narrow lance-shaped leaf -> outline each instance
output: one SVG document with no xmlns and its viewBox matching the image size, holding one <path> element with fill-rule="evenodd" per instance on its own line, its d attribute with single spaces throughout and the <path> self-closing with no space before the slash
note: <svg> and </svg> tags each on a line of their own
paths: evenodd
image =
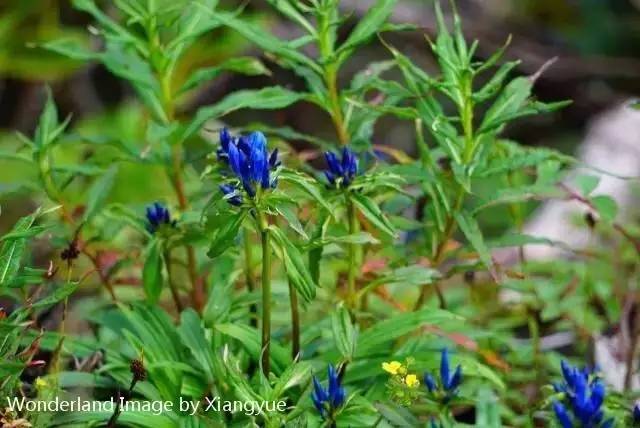
<svg viewBox="0 0 640 428">
<path fill-rule="evenodd" d="M 150 244 L 147 250 L 145 263 L 143 269 L 143 273 L 142 277 L 144 290 L 147 300 L 152 304 L 157 302 L 161 294 L 163 282 L 162 275 L 162 256 L 159 241 L 153 240 Z"/>
<path fill-rule="evenodd" d="M 456 222 L 457 222 L 460 229 L 464 234 L 477 253 L 480 259 L 487 268 L 497 282 L 497 276 L 495 272 L 491 255 L 487 245 L 485 244 L 483 235 L 475 219 L 467 212 L 462 212 L 455 215 Z"/>
<path fill-rule="evenodd" d="M 287 237 L 281 230 L 276 227 L 270 226 L 269 230 L 278 246 L 277 250 L 278 255 L 282 258 L 288 278 L 297 290 L 302 298 L 307 302 L 314 300 L 316 293 L 316 286 L 306 265 L 303 257 L 300 251 Z"/>
<path fill-rule="evenodd" d="M 233 212 L 227 215 L 219 216 L 218 220 L 222 219 L 222 221 L 216 221 L 217 228 L 214 232 L 208 253 L 206 254 L 211 258 L 215 258 L 221 255 L 232 246 L 242 224 L 246 216 L 247 212 L 243 210 L 237 212 Z"/>
<path fill-rule="evenodd" d="M 26 238 L 17 234 L 26 233 L 33 225 L 38 212 L 36 212 L 19 220 L 12 229 L 10 234 L 16 234 L 17 237 L 10 239 L 3 239 L 4 242 L 0 248 L 0 286 L 4 286 L 10 283 L 16 276 L 20 268 L 20 262 L 26 246 Z"/>
<path fill-rule="evenodd" d="M 199 109 L 192 121 L 189 124 L 183 134 L 182 139 L 186 139 L 198 131 L 208 120 L 213 119 L 244 108 L 270 110 L 283 108 L 302 100 L 306 98 L 305 94 L 297 93 L 278 86 L 263 88 L 259 90 L 242 90 L 234 92 L 216 104 Z"/>
<path fill-rule="evenodd" d="M 352 52 L 353 48 L 366 42 L 377 32 L 380 30 L 387 19 L 392 12 L 397 0 L 377 0 L 374 5 L 370 8 L 365 16 L 361 19 L 342 46 L 338 50 L 339 61 L 342 62 L 346 60 Z"/>
<path fill-rule="evenodd" d="M 384 233 L 394 238 L 396 234 L 392 225 L 375 202 L 370 198 L 358 193 L 352 193 L 350 196 L 353 203 L 364 216 L 378 229 Z"/>
<path fill-rule="evenodd" d="M 86 208 L 84 215 L 84 219 L 85 221 L 89 219 L 102 209 L 113 187 L 117 172 L 117 167 L 113 166 L 101 177 L 93 184 L 89 191 Z"/>
</svg>

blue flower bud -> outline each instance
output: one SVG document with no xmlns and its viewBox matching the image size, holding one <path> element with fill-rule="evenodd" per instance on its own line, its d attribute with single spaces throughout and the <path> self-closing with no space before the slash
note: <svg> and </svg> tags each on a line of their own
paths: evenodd
<svg viewBox="0 0 640 428">
<path fill-rule="evenodd" d="M 356 155 L 351 150 L 344 146 L 340 160 L 334 152 L 325 152 L 325 158 L 328 166 L 328 170 L 324 171 L 326 177 L 329 183 L 332 187 L 337 185 L 338 187 L 343 188 L 350 185 L 358 172 L 358 161 Z"/>
<path fill-rule="evenodd" d="M 158 202 L 156 202 L 146 207 L 147 229 L 148 231 L 153 234 L 161 227 L 164 225 L 174 227 L 176 226 L 176 221 L 171 219 L 169 211 L 164 205 Z"/>
</svg>

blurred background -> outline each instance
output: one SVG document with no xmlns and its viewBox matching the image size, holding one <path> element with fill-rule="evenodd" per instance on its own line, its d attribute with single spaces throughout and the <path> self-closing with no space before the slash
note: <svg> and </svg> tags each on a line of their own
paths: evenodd
<svg viewBox="0 0 640 428">
<path fill-rule="evenodd" d="M 549 146 L 574 154 L 593 120 L 606 111 L 640 93 L 640 0 L 457 0 L 468 39 L 480 39 L 479 57 L 486 57 L 503 45 L 511 34 L 512 40 L 506 59 L 521 59 L 517 73 L 533 74 L 551 58 L 559 58 L 537 81 L 535 94 L 545 101 L 571 99 L 574 104 L 558 113 L 521 120 L 507 130 L 507 136 L 528 145 Z M 0 152 L 6 153 L 0 160 L 0 199 L 4 215 L 0 219 L 3 230 L 14 216 L 30 210 L 29 189 L 16 183 L 30 174 L 24 163 L 8 160 L 6 155 L 20 148 L 15 130 L 31 136 L 45 99 L 44 83 L 51 85 L 61 116 L 72 115 L 73 129 L 85 136 L 119 133 L 144 139 L 144 130 L 137 129 L 142 109 L 137 105 L 132 89 L 100 65 L 73 61 L 41 49 L 38 45 L 54 39 L 71 38 L 100 50 L 90 33 L 92 22 L 88 16 L 73 10 L 69 0 L 1 0 L 0 5 Z M 423 34 L 433 35 L 435 26 L 431 0 L 400 0 L 391 21 L 417 25 L 421 30 L 384 35 L 385 41 L 407 53 L 428 71 L 437 70 Z M 251 77 L 228 74 L 212 85 L 182 101 L 183 115 L 188 116 L 199 106 L 211 103 L 236 89 L 278 84 L 294 89 L 303 83 L 290 72 L 279 68 L 265 59 L 273 74 L 267 77 Z M 242 112 L 229 117 L 230 124 L 244 124 L 258 120 L 276 125 L 285 125 L 312 134 L 333 138 L 333 132 L 328 120 L 309 105 L 299 104 L 285 111 L 266 113 Z M 239 36 L 228 31 L 220 31 L 211 34 L 189 53 L 186 67 L 214 64 L 234 55 L 261 55 L 258 51 Z M 285 38 L 294 37 L 296 29 L 273 14 L 266 1 L 253 0 L 246 2 L 222 1 L 230 9 L 246 3 L 246 17 L 261 23 L 265 29 Z M 386 117 L 378 125 L 374 143 L 392 145 L 414 153 L 412 126 Z M 361 70 L 371 61 L 389 59 L 390 55 L 379 40 L 375 40 L 351 59 L 341 77 L 346 84 L 353 73 Z M 163 195 L 163 181 L 129 176 L 125 170 L 119 178 L 123 184 L 135 179 L 140 201 Z M 354 24 L 366 10 L 370 2 L 362 0 L 342 0 L 341 4 Z M 100 1 L 107 11 L 115 9 L 111 1 Z M 296 148 L 305 148 L 302 142 L 291 141 Z M 127 196 L 136 199 L 129 188 Z"/>
</svg>

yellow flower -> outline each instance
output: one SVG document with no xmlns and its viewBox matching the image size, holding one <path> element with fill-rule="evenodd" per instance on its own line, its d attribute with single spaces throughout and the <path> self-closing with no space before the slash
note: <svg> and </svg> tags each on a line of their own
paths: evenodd
<svg viewBox="0 0 640 428">
<path fill-rule="evenodd" d="M 402 367 L 401 363 L 397 361 L 392 361 L 390 362 L 383 362 L 382 365 L 382 369 L 387 372 L 393 375 L 399 374 L 398 373 Z"/>
<path fill-rule="evenodd" d="M 48 386 L 48 382 L 44 379 L 40 377 L 37 377 L 35 381 L 35 386 L 38 388 L 44 388 Z"/>
<path fill-rule="evenodd" d="M 405 377 L 405 383 L 408 387 L 413 388 L 418 387 L 420 384 L 419 380 L 415 374 L 410 374 Z"/>
</svg>

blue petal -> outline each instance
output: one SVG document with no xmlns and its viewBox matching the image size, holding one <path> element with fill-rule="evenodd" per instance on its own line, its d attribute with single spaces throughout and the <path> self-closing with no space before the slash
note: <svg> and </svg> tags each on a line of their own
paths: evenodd
<svg viewBox="0 0 640 428">
<path fill-rule="evenodd" d="M 432 375 L 427 373 L 423 376 L 424 383 L 429 391 L 429 392 L 433 393 L 437 390 L 437 386 L 435 381 Z"/>
<path fill-rule="evenodd" d="M 318 400 L 323 402 L 327 400 L 328 400 L 328 395 L 326 391 L 322 386 L 316 376 L 313 376 L 313 380 L 314 392 Z"/>
<path fill-rule="evenodd" d="M 460 384 L 462 380 L 462 369 L 460 365 L 458 365 L 451 379 L 450 378 L 449 390 L 455 390 Z"/>
<path fill-rule="evenodd" d="M 272 152 L 269 158 L 269 165 L 271 169 L 275 168 L 281 164 L 281 163 L 278 159 L 278 148 L 275 148 Z"/>
<path fill-rule="evenodd" d="M 559 422 L 563 428 L 573 428 L 573 425 L 565 407 L 560 403 L 554 400 L 553 405 L 553 409 Z"/>
<path fill-rule="evenodd" d="M 325 170 L 324 173 L 328 181 L 331 185 L 335 185 L 335 178 L 332 172 Z"/>
<path fill-rule="evenodd" d="M 639 423 L 640 423 L 640 406 L 639 404 L 635 404 L 633 410 L 633 416 L 634 422 Z"/>
<path fill-rule="evenodd" d="M 330 398 L 332 402 L 336 402 L 341 389 L 340 382 L 338 375 L 333 365 L 329 363 L 328 370 L 328 393 Z"/>
<path fill-rule="evenodd" d="M 224 152 L 228 152 L 229 148 L 229 146 L 232 142 L 233 139 L 231 135 L 226 127 L 225 127 L 220 131 L 220 135 L 219 135 L 221 147 Z"/>
<path fill-rule="evenodd" d="M 341 176 L 343 175 L 343 171 L 341 166 L 336 156 L 333 152 L 326 152 L 325 155 L 326 160 L 330 171 L 336 176 Z"/>
<path fill-rule="evenodd" d="M 242 176 L 241 159 L 241 154 L 235 144 L 231 144 L 229 147 L 228 154 L 229 160 L 229 164 L 232 170 L 236 175 L 240 177 Z"/>
<path fill-rule="evenodd" d="M 450 380 L 450 367 L 449 362 L 448 349 L 444 348 L 441 353 L 440 376 L 442 384 L 444 389 L 449 390 Z"/>
</svg>

